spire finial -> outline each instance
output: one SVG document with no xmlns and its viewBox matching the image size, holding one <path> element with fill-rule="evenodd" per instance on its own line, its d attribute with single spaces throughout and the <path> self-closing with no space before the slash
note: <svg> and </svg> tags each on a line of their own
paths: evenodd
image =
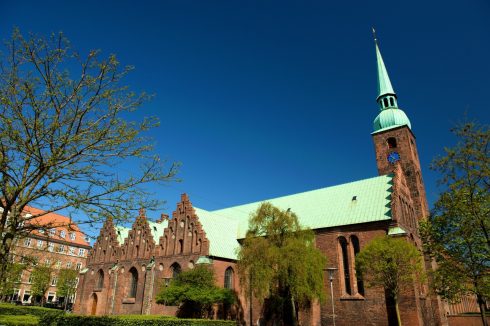
<svg viewBox="0 0 490 326">
<path fill-rule="evenodd" d="M 372 27 L 372 31 L 375 44 L 376 43 L 377 45 L 377 42 L 376 31 L 374 27 Z"/>
</svg>

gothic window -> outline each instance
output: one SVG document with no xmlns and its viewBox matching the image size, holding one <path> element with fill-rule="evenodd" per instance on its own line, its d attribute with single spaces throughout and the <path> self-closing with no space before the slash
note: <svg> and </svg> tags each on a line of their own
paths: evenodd
<svg viewBox="0 0 490 326">
<path fill-rule="evenodd" d="M 396 148 L 397 146 L 397 142 L 396 138 L 392 137 L 391 137 L 387 139 L 387 143 L 389 148 Z"/>
<path fill-rule="evenodd" d="M 339 239 L 339 243 L 341 248 L 342 259 L 344 284 L 344 289 L 345 293 L 350 295 L 351 293 L 350 273 L 348 251 L 348 244 L 345 238 L 344 237 L 340 237 Z"/>
<path fill-rule="evenodd" d="M 354 254 L 354 258 L 360 251 L 360 245 L 357 236 L 351 236 L 351 242 L 353 246 Z M 364 296 L 364 286 L 363 281 L 361 277 L 361 275 L 356 275 L 357 283 L 357 287 L 358 293 Z"/>
<path fill-rule="evenodd" d="M 138 257 L 139 255 L 139 247 L 140 246 L 136 245 L 135 250 L 135 256 Z"/>
<path fill-rule="evenodd" d="M 180 254 L 183 253 L 183 239 L 180 239 L 179 242 L 179 252 Z"/>
<path fill-rule="evenodd" d="M 132 267 L 129 271 L 130 280 L 130 284 L 128 297 L 131 298 L 135 298 L 136 296 L 137 291 L 138 275 L 136 268 Z"/>
<path fill-rule="evenodd" d="M 234 284 L 233 280 L 234 276 L 234 272 L 232 268 L 230 267 L 228 267 L 225 272 L 224 279 L 224 287 L 227 289 L 234 289 Z"/>
<path fill-rule="evenodd" d="M 103 288 L 104 282 L 104 273 L 102 269 L 100 269 L 98 273 L 97 286 L 95 287 L 99 289 Z"/>
<path fill-rule="evenodd" d="M 180 275 L 181 270 L 181 266 L 177 263 L 175 261 L 175 263 L 171 265 L 172 277 L 175 278 L 176 278 L 179 273 Z"/>
<path fill-rule="evenodd" d="M 383 98 L 385 99 L 383 101 L 385 109 L 387 106 L 388 108 L 388 102 L 387 98 Z"/>
<path fill-rule="evenodd" d="M 390 105 L 393 106 L 394 106 L 394 101 L 392 97 L 390 97 L 389 101 L 390 99 Z"/>
</svg>

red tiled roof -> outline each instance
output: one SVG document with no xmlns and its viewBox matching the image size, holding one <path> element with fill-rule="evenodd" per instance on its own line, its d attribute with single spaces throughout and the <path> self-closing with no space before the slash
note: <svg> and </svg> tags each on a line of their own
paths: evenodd
<svg viewBox="0 0 490 326">
<path fill-rule="evenodd" d="M 70 243 L 75 244 L 88 246 L 90 245 L 85 239 L 85 234 L 80 229 L 69 217 L 54 213 L 51 212 L 29 220 L 28 224 L 36 224 L 41 227 L 46 226 L 46 233 L 42 233 L 37 230 L 33 231 L 33 234 L 44 237 L 48 236 L 53 239 L 60 240 Z M 45 211 L 34 207 L 26 206 L 24 212 L 33 216 L 45 213 Z M 56 231 L 54 235 L 48 233 L 50 229 L 55 229 Z M 75 233 L 75 240 L 72 240 L 69 235 L 71 233 Z M 60 236 L 62 230 L 65 232 L 64 238 Z"/>
</svg>

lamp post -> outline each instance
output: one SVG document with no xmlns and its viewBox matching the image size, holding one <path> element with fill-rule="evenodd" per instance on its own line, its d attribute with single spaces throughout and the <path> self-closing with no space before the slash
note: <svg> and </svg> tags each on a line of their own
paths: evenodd
<svg viewBox="0 0 490 326">
<path fill-rule="evenodd" d="M 330 283 L 331 296 L 332 308 L 332 316 L 333 326 L 337 325 L 336 324 L 335 319 L 335 307 L 334 302 L 333 285 L 334 273 L 337 269 L 338 268 L 331 267 L 325 269 L 328 271 L 328 275 Z"/>
</svg>

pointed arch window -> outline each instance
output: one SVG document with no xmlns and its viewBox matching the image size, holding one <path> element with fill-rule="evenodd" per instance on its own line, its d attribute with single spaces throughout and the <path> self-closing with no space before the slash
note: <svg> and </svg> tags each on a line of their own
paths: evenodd
<svg viewBox="0 0 490 326">
<path fill-rule="evenodd" d="M 130 284 L 128 297 L 131 298 L 136 298 L 138 279 L 138 273 L 135 267 L 133 267 L 129 270 Z"/>
<path fill-rule="evenodd" d="M 353 235 L 352 237 L 351 235 L 351 242 L 353 246 L 354 253 L 354 257 L 358 256 L 357 255 L 360 251 L 360 247 L 359 240 L 357 236 Z M 356 275 L 357 289 L 358 293 L 364 296 L 364 285 L 361 275 L 354 274 Z"/>
<path fill-rule="evenodd" d="M 181 266 L 177 263 L 175 263 L 171 265 L 172 277 L 175 278 L 179 275 L 181 271 Z"/>
<path fill-rule="evenodd" d="M 225 272 L 224 279 L 224 287 L 227 289 L 234 289 L 234 272 L 232 268 L 233 267 L 228 267 Z"/>
<path fill-rule="evenodd" d="M 102 269 L 101 268 L 98 272 L 97 286 L 95 287 L 98 289 L 102 289 L 104 284 L 104 273 Z"/>
<path fill-rule="evenodd" d="M 343 268 L 342 269 L 343 273 L 344 285 L 344 290 L 346 294 L 351 295 L 352 293 L 351 289 L 350 274 L 350 269 L 348 253 L 348 245 L 347 241 L 344 237 L 340 237 L 339 239 L 340 249 L 341 249 L 342 261 Z"/>
</svg>

